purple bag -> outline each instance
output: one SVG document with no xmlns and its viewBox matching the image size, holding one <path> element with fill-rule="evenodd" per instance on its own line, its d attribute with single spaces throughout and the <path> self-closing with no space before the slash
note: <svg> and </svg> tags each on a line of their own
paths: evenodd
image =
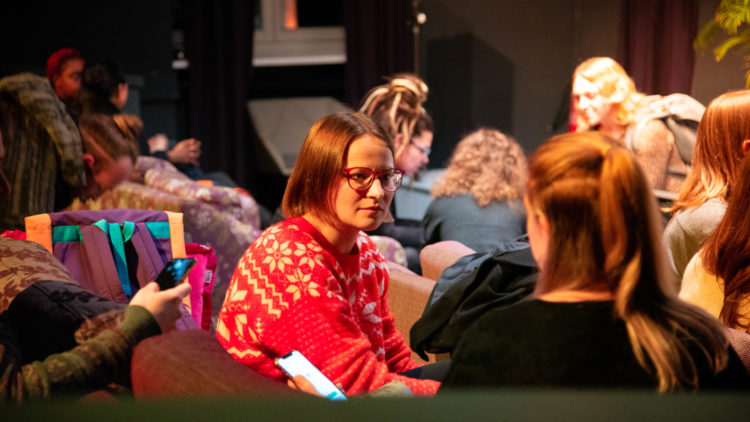
<svg viewBox="0 0 750 422">
<path fill-rule="evenodd" d="M 147 210 L 113 209 L 96 211 L 70 211 L 36 215 L 26 218 L 27 239 L 41 244 L 56 256 L 79 282 L 81 286 L 101 296 L 120 303 L 127 303 L 137 290 L 155 278 L 170 258 L 185 257 L 184 232 L 181 213 Z"/>
</svg>

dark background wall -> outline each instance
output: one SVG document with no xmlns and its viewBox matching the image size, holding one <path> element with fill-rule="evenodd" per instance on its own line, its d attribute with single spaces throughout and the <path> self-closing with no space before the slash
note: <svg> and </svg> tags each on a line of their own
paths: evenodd
<svg viewBox="0 0 750 422">
<path fill-rule="evenodd" d="M 745 82 L 745 66 L 743 57 L 736 51 L 728 53 L 722 61 L 717 64 L 710 50 L 701 50 L 696 53 L 696 61 L 693 82 L 692 95 L 706 106 L 714 98 L 727 91 L 737 89 L 743 89 Z M 701 0 L 700 5 L 699 20 L 701 26 L 710 20 L 721 0 Z"/>
<path fill-rule="evenodd" d="M 615 56 L 618 33 L 620 2 L 593 0 L 536 0 L 514 1 L 484 0 L 423 0 L 420 7 L 429 17 L 422 29 L 420 65 L 431 90 L 427 106 L 435 117 L 436 131 L 431 167 L 443 166 L 461 136 L 480 126 L 494 126 L 516 137 L 528 154 L 552 133 L 565 132 L 570 78 L 575 65 L 585 58 L 598 55 Z M 181 3 L 177 0 L 80 0 L 69 2 L 4 2 L 0 29 L 0 76 L 24 70 L 43 74 L 44 62 L 50 53 L 61 47 L 77 47 L 89 56 L 108 56 L 118 61 L 126 74 L 143 78 L 139 90 L 141 114 L 146 124 L 145 135 L 163 131 L 173 138 L 187 137 L 183 106 L 188 87 L 179 84 L 184 79 L 170 67 L 174 52 L 172 44 L 172 24 Z M 321 95 L 343 98 L 343 73 L 341 65 L 316 68 L 267 68 L 254 70 L 252 93 L 254 97 Z M 709 52 L 698 52 L 692 94 L 704 103 L 725 91 L 744 87 L 744 74 L 741 57 L 734 55 L 716 64 Z M 701 0 L 701 24 L 709 20 L 720 0 Z"/>
<path fill-rule="evenodd" d="M 426 0 L 421 3 L 428 19 L 422 30 L 422 69 L 430 90 L 427 108 L 434 114 L 436 129 L 431 166 L 442 166 L 451 153 L 452 146 L 465 134 L 480 126 L 492 126 L 512 135 L 529 151 L 551 133 L 553 121 L 567 90 L 567 82 L 573 61 L 574 27 L 573 0 L 551 2 L 542 0 L 529 0 L 522 2 L 501 2 L 489 0 L 477 0 L 469 2 L 457 2 L 449 0 Z"/>
<path fill-rule="evenodd" d="M 421 62 L 423 74 L 431 89 L 427 107 L 435 115 L 436 129 L 431 167 L 443 166 L 461 136 L 480 126 L 493 126 L 514 136 L 528 154 L 552 134 L 567 131 L 568 92 L 574 67 L 584 59 L 595 56 L 615 56 L 619 29 L 620 2 L 593 0 L 526 0 L 522 2 L 479 0 L 458 2 L 450 0 L 422 0 L 422 9 L 429 17 L 422 29 L 422 47 Z M 717 64 L 708 50 L 697 53 L 692 95 L 705 104 L 726 90 L 743 88 L 744 73 L 741 56 L 731 55 Z M 720 0 L 700 0 L 700 25 L 711 18 Z"/>
<path fill-rule="evenodd" d="M 180 124 L 178 79 L 171 66 L 173 57 L 171 7 L 171 0 L 79 0 L 63 2 L 55 1 L 14 1 L 3 2 L 0 29 L 0 76 L 25 71 L 43 74 L 47 57 L 59 48 L 68 47 L 78 48 L 86 57 L 108 57 L 115 60 L 136 90 L 136 98 L 140 98 L 140 112 L 145 124 L 144 135 L 163 132 L 172 137 L 179 136 L 184 122 Z"/>
</svg>

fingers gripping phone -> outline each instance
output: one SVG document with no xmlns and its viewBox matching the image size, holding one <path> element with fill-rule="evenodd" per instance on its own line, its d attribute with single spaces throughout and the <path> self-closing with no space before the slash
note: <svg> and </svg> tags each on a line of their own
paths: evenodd
<svg viewBox="0 0 750 422">
<path fill-rule="evenodd" d="M 167 263 L 155 280 L 162 291 L 174 287 L 185 280 L 196 261 L 194 258 L 176 258 L 167 262 Z"/>
<path fill-rule="evenodd" d="M 299 352 L 293 349 L 293 351 L 275 360 L 276 365 L 280 367 L 290 378 L 300 375 L 307 379 L 317 391 L 323 396 L 332 400 L 346 400 L 345 394 L 329 379 L 317 368 Z"/>
</svg>

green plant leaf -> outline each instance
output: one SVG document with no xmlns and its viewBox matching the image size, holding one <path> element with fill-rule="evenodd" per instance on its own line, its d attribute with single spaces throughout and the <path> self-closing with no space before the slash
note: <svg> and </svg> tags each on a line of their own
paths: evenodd
<svg viewBox="0 0 750 422">
<path fill-rule="evenodd" d="M 747 28 L 738 35 L 729 38 L 724 41 L 717 46 L 714 50 L 714 54 L 717 61 L 722 60 L 728 51 L 733 48 L 740 45 L 745 45 L 750 42 L 750 29 Z"/>
<path fill-rule="evenodd" d="M 750 6 L 748 1 L 744 0 L 722 0 L 716 13 L 716 19 L 719 24 L 726 32 L 730 36 L 736 35 L 741 25 L 750 22 Z"/>
<path fill-rule="evenodd" d="M 720 44 L 716 47 L 715 47 L 713 51 L 715 56 L 716 61 L 722 60 L 728 51 L 734 47 L 741 44 L 743 41 L 742 37 L 738 36 L 734 36 L 727 39 Z"/>
<path fill-rule="evenodd" d="M 708 47 L 714 40 L 716 36 L 719 32 L 721 28 L 716 20 L 711 20 L 701 28 L 697 34 L 693 44 L 695 49 L 703 49 Z"/>
</svg>

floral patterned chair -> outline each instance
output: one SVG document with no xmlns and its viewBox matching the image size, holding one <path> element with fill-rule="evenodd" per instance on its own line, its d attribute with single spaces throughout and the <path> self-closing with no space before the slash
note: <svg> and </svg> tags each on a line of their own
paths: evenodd
<svg viewBox="0 0 750 422">
<path fill-rule="evenodd" d="M 69 209 L 109 209 L 122 208 L 163 210 L 183 213 L 183 222 L 185 230 L 185 243 L 199 243 L 213 248 L 218 260 L 212 297 L 214 321 L 223 302 L 226 288 L 238 261 L 246 249 L 260 234 L 260 220 L 258 206 L 253 199 L 230 188 L 215 186 L 206 186 L 192 180 L 180 172 L 169 162 L 152 157 L 140 156 L 130 181 L 124 182 L 96 199 L 84 202 L 75 201 Z"/>
</svg>

